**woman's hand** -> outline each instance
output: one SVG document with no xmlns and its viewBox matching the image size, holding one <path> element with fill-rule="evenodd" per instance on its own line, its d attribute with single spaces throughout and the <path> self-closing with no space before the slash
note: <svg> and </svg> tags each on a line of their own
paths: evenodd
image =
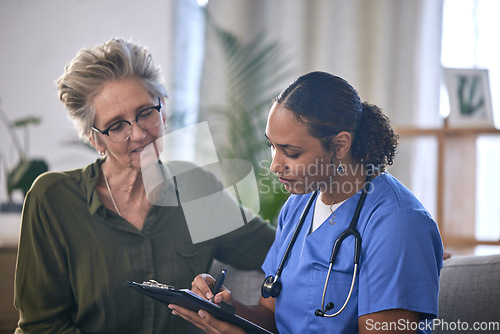
<svg viewBox="0 0 500 334">
<path fill-rule="evenodd" d="M 180 316 L 184 319 L 192 323 L 199 328 L 210 334 L 242 334 L 247 333 L 242 329 L 229 323 L 221 321 L 216 319 L 207 312 L 200 310 L 197 312 L 191 311 L 177 305 L 171 304 L 167 306 L 172 310 L 172 314 Z"/>
<path fill-rule="evenodd" d="M 212 294 L 212 290 L 215 283 L 215 279 L 211 275 L 207 274 L 201 274 L 196 276 L 192 283 L 192 287 L 191 291 L 204 298 L 208 300 L 212 300 L 213 295 Z M 221 291 L 216 294 L 213 300 L 214 303 L 219 304 L 223 301 L 229 304 L 232 304 L 232 295 L 230 291 L 226 287 L 222 286 Z"/>
<path fill-rule="evenodd" d="M 207 333 L 219 334 L 226 333 L 245 333 L 245 331 L 234 325 L 216 319 L 211 315 L 209 313 L 202 310 L 195 312 L 174 304 L 170 304 L 169 307 L 174 315 L 177 315 L 190 322 Z M 220 292 L 213 296 L 212 291 L 213 287 L 215 284 L 215 280 L 210 274 L 201 274 L 196 276 L 192 283 L 192 287 L 191 291 L 208 300 L 213 300 L 214 303 L 219 304 L 223 301 L 232 304 L 232 294 L 227 288 L 223 286 Z"/>
</svg>

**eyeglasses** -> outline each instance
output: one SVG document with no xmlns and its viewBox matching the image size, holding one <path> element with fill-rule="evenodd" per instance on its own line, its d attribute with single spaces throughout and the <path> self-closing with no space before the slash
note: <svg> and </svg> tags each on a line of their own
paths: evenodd
<svg viewBox="0 0 500 334">
<path fill-rule="evenodd" d="M 106 130 L 100 130 L 93 126 L 92 127 L 93 130 L 102 134 L 107 135 L 112 142 L 118 143 L 123 142 L 129 139 L 131 134 L 131 128 L 132 122 L 125 120 L 121 120 L 111 124 Z M 158 100 L 158 105 L 153 107 L 149 107 L 140 111 L 136 116 L 135 121 L 141 129 L 146 130 L 156 127 L 160 123 L 161 119 L 160 112 L 162 106 L 159 97 Z"/>
</svg>

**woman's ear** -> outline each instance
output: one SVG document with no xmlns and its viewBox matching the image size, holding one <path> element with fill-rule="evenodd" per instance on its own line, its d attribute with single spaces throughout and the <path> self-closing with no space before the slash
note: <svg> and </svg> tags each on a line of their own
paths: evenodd
<svg viewBox="0 0 500 334">
<path fill-rule="evenodd" d="M 352 142 L 352 137 L 350 133 L 345 131 L 341 132 L 335 136 L 334 141 L 335 154 L 337 159 L 343 159 L 347 154 L 350 149 Z"/>
<path fill-rule="evenodd" d="M 162 108 L 160 112 L 164 126 L 165 131 L 167 128 L 167 120 L 169 116 L 169 114 L 166 110 L 165 106 L 165 102 L 164 98 L 160 98 L 160 101 Z"/>
<path fill-rule="evenodd" d="M 167 127 L 167 116 L 165 112 L 161 112 L 162 119 L 164 126 L 165 130 Z"/>
<path fill-rule="evenodd" d="M 96 138 L 96 134 L 92 131 L 91 131 L 88 136 L 88 138 L 93 147 L 102 155 L 102 152 L 105 152 L 106 150 L 105 146 L 98 143 L 98 139 Z"/>
</svg>

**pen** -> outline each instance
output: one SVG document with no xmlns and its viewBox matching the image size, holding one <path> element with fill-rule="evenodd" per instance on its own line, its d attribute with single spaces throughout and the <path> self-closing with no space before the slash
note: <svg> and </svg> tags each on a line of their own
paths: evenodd
<svg viewBox="0 0 500 334">
<path fill-rule="evenodd" d="M 220 274 L 218 275 L 213 288 L 212 293 L 212 297 L 211 302 L 215 301 L 214 300 L 215 295 L 220 291 L 224 282 L 226 274 L 226 268 L 222 269 Z"/>
</svg>

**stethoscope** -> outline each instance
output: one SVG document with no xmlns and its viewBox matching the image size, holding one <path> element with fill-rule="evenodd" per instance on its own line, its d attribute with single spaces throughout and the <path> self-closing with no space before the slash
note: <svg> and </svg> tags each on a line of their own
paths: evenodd
<svg viewBox="0 0 500 334">
<path fill-rule="evenodd" d="M 367 176 L 362 192 L 351 221 L 349 227 L 339 235 L 339 237 L 335 240 L 330 259 L 328 273 L 324 285 L 321 304 L 321 309 L 315 310 L 315 315 L 319 317 L 334 317 L 340 314 L 345 308 L 350 300 L 355 283 L 361 250 L 361 237 L 356 228 L 357 223 L 359 219 L 360 213 L 368 192 L 372 173 L 370 172 Z M 355 238 L 354 256 L 354 266 L 353 275 L 349 292 L 347 297 L 343 305 L 336 313 L 330 314 L 325 314 L 329 311 L 334 308 L 334 304 L 331 302 L 324 306 L 328 282 L 335 258 L 344 239 L 351 235 Z M 270 276 L 266 278 L 261 287 L 261 293 L 264 298 L 274 297 L 278 297 L 281 291 L 281 283 L 279 280 L 287 259 L 296 240 L 307 215 L 314 200 L 320 190 L 316 190 L 310 197 L 301 215 L 294 232 L 276 272 L 275 276 Z"/>
</svg>

